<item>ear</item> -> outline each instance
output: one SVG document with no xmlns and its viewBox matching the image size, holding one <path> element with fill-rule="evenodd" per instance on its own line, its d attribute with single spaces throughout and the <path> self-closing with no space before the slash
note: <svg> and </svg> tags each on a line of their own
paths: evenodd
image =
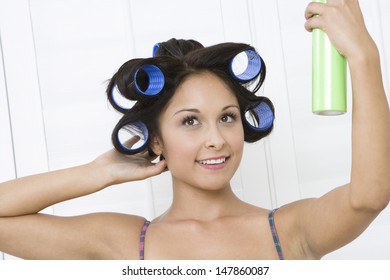
<svg viewBox="0 0 390 280">
<path fill-rule="evenodd" d="M 157 135 L 153 135 L 151 138 L 150 147 L 154 153 L 154 154 L 159 156 L 162 155 L 163 149 L 163 147 L 161 139 Z"/>
</svg>

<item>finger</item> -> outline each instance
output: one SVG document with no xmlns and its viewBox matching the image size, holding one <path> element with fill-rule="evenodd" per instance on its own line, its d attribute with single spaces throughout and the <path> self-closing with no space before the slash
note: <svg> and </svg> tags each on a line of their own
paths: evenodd
<svg viewBox="0 0 390 280">
<path fill-rule="evenodd" d="M 144 171 L 144 178 L 147 178 L 158 175 L 167 170 L 167 165 L 165 160 L 163 160 L 153 165 L 147 167 Z"/>
<path fill-rule="evenodd" d="M 140 140 L 140 137 L 136 135 L 137 136 L 134 136 L 124 142 L 123 141 L 123 146 L 125 146 L 125 147 L 130 149 L 130 148 Z"/>
<path fill-rule="evenodd" d="M 305 11 L 305 18 L 307 19 L 304 25 L 305 29 L 310 32 L 314 29 L 317 28 L 324 29 L 324 18 L 323 16 L 326 11 L 327 8 L 328 10 L 328 6 L 325 3 L 311 2 L 307 7 Z"/>
<path fill-rule="evenodd" d="M 310 18 L 305 22 L 304 26 L 306 30 L 310 32 L 314 29 L 317 28 L 324 29 L 323 22 L 323 21 L 320 17 L 316 16 Z"/>
<path fill-rule="evenodd" d="M 305 11 L 305 13 L 304 15 L 307 20 L 311 18 L 316 15 L 322 15 L 325 9 L 326 9 L 326 4 L 324 3 L 312 2 L 310 3 L 309 3 Z"/>
<path fill-rule="evenodd" d="M 160 172 L 160 173 L 164 172 L 168 170 L 167 164 L 165 160 L 162 160 L 156 164 L 157 171 L 158 169 Z"/>
</svg>

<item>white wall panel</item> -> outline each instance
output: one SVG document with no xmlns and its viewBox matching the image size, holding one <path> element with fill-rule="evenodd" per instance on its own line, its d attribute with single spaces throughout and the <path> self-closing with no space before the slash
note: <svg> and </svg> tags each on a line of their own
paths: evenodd
<svg viewBox="0 0 390 280">
<path fill-rule="evenodd" d="M 133 28 L 136 50 L 136 56 L 141 57 L 146 57 L 151 56 L 153 47 L 155 43 L 167 40 L 171 38 L 194 39 L 199 41 L 206 45 L 208 45 L 221 42 L 224 38 L 224 31 L 220 5 L 220 0 L 206 0 L 192 1 L 170 0 L 163 1 L 155 0 L 131 0 L 131 20 Z"/>
<path fill-rule="evenodd" d="M 220 0 L 220 6 L 223 24 L 224 41 L 231 42 L 243 42 L 253 44 L 253 40 L 252 38 L 253 32 L 251 24 L 252 19 L 248 1 L 240 1 L 238 5 L 237 0 Z"/>
<path fill-rule="evenodd" d="M 3 57 L 1 43 L 1 27 L 0 30 L 0 127 L 1 131 L 0 136 L 0 182 L 7 181 L 15 178 L 16 174 L 14 158 L 13 152 L 12 133 L 10 124 L 10 120 L 8 106 L 8 100 L 6 88 L 4 68 L 3 67 Z M 9 257 L 4 254 L 0 252 L 0 260 Z"/>
<path fill-rule="evenodd" d="M 3 60 L 7 82 L 8 97 L 12 128 L 16 168 L 17 176 L 24 176 L 35 173 L 47 171 L 47 163 L 44 128 L 42 120 L 42 115 L 38 76 L 36 71 L 35 54 L 28 1 L 15 1 L 5 0 L 0 2 L 0 20 L 3 55 Z"/>
<path fill-rule="evenodd" d="M 1 44 L 1 39 L 0 41 L 0 127 L 1 131 L 0 136 L 0 158 L 1 156 L 0 165 L 0 182 L 1 182 L 13 179 L 16 177 L 15 165 L 13 152 L 12 133 L 10 124 L 10 120 L 8 106 L 8 99 L 5 80 L 5 75 L 3 65 L 3 59 Z M 1 38 L 1 28 L 0 30 L 0 40 Z"/>
<path fill-rule="evenodd" d="M 4 70 L 5 74 L 1 75 L 6 79 L 8 103 L 8 107 L 10 115 L 10 122 L 4 123 L 4 119 L 7 122 L 7 117 L 4 118 L 5 110 L 1 117 L 4 126 L 5 134 L 2 139 L 8 135 L 7 130 L 11 123 L 12 131 L 12 147 L 10 145 L 8 136 L 8 145 L 1 148 L 11 149 L 3 154 L 6 156 L 1 158 L 1 165 L 6 164 L 15 167 L 14 171 L 7 176 L 13 176 L 20 177 L 47 171 L 48 169 L 44 126 L 42 116 L 42 111 L 40 95 L 38 74 L 36 70 L 36 65 L 35 52 L 28 1 L 11 1 L 5 0 L 0 2 L 0 16 L 1 40 Z M 4 254 L 4 259 L 14 259 L 14 257 Z M 42 212 L 52 213 L 52 208 L 50 207 Z M 10 151 L 13 151 L 13 159 L 9 158 Z M 2 97 L 2 101 L 6 101 L 5 97 L 3 92 Z"/>
</svg>

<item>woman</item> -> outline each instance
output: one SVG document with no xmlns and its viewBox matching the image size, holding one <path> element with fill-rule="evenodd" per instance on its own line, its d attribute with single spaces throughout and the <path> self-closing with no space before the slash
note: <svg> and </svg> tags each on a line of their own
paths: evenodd
<svg viewBox="0 0 390 280">
<path fill-rule="evenodd" d="M 131 99 L 139 98 L 137 104 L 129 110 L 116 106 L 125 114 L 114 130 L 113 141 L 117 149 L 105 153 L 92 162 L 84 165 L 6 182 L 0 185 L 0 250 L 23 258 L 34 259 L 273 259 L 317 259 L 348 243 L 361 234 L 382 210 L 388 205 L 390 197 L 390 113 L 382 82 L 378 49 L 365 28 L 358 0 L 329 0 L 327 4 L 309 3 L 305 13 L 307 30 L 320 28 L 326 31 L 334 45 L 348 59 L 353 89 L 352 160 L 351 179 L 348 184 L 338 187 L 319 198 L 297 201 L 273 211 L 250 205 L 238 199 L 231 190 L 230 181 L 240 162 L 244 141 L 256 141 L 270 132 L 273 124 L 265 124 L 264 130 L 254 131 L 242 120 L 244 107 L 259 102 L 268 105 L 268 112 L 273 112 L 272 105 L 265 97 L 257 97 L 244 87 L 248 82 L 234 82 L 222 68 L 239 50 L 254 50 L 248 46 L 240 44 L 229 44 L 205 48 L 193 41 L 179 43 L 175 48 L 168 48 L 173 41 L 161 44 L 154 58 L 127 62 L 113 78 L 108 93 L 116 86 L 122 94 Z M 111 185 L 148 178 L 167 169 L 172 173 L 173 201 L 171 207 L 149 224 L 143 217 L 110 213 L 98 213 L 74 217 L 59 217 L 37 214 L 41 210 L 53 204 L 99 191 Z M 134 89 L 128 91 L 128 76 L 149 63 L 163 69 L 165 82 L 163 93 L 151 98 L 133 96 Z M 139 120 L 143 125 L 136 123 L 139 130 L 149 133 L 148 142 L 134 153 L 132 149 L 138 141 L 137 136 L 122 144 L 116 133 L 125 125 Z M 148 87 L 140 74 L 137 91 L 146 93 Z M 260 72 L 253 87 L 255 92 L 261 84 L 265 72 Z M 231 49 L 235 51 L 215 57 L 213 49 L 222 50 Z M 157 164 L 152 162 L 158 155 L 161 159 Z M 114 98 L 110 95 L 110 100 L 116 105 Z M 168 75 L 169 70 L 178 75 Z"/>
</svg>

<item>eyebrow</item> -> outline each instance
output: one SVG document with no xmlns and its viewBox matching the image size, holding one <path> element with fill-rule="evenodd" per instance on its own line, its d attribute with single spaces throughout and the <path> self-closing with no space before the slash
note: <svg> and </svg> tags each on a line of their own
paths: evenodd
<svg viewBox="0 0 390 280">
<path fill-rule="evenodd" d="M 183 109 L 178 111 L 174 113 L 174 116 L 182 112 L 188 112 L 199 113 L 201 112 L 197 109 L 195 108 L 189 108 L 187 109 Z M 223 107 L 221 111 L 224 111 L 230 108 L 235 108 L 239 109 L 239 106 L 237 105 L 228 105 L 224 107 Z"/>
</svg>

